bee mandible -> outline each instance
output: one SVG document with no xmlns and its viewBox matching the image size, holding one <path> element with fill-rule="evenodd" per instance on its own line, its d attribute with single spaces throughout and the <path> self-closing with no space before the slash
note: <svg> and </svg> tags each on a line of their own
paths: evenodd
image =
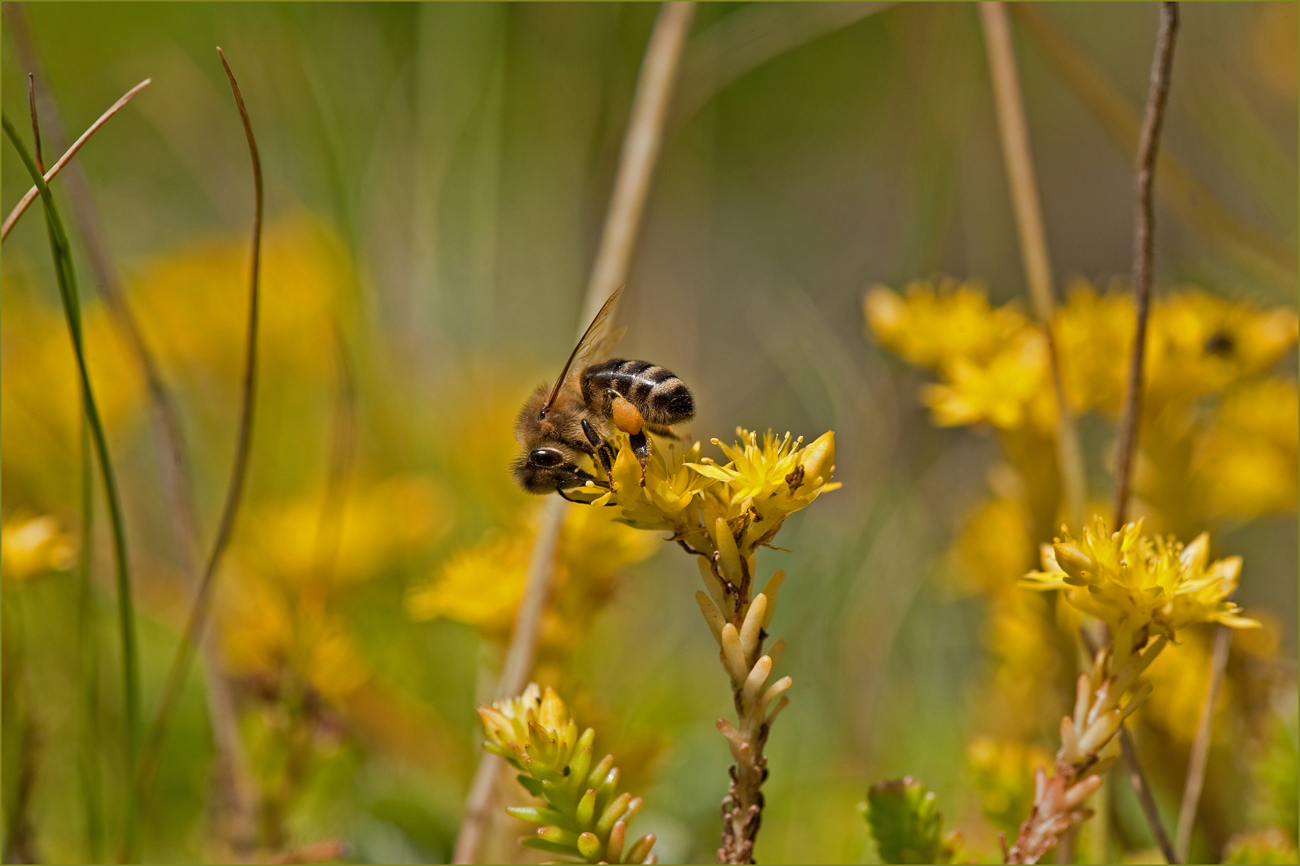
<svg viewBox="0 0 1300 866">
<path fill-rule="evenodd" d="M 611 294 L 576 345 L 556 382 L 539 386 L 524 404 L 516 424 L 516 437 L 523 449 L 511 466 L 515 479 L 525 491 L 540 494 L 556 492 L 568 500 L 563 491 L 590 483 L 608 490 L 615 451 L 610 441 L 616 429 L 629 434 L 630 444 L 640 464 L 643 484 L 651 445 L 646 432 L 676 438 L 671 426 L 692 419 L 695 409 L 693 396 L 683 381 L 665 368 L 646 361 L 621 359 L 596 361 L 597 356 L 605 355 L 622 332 L 606 335 L 607 323 L 623 287 Z M 581 455 L 591 456 L 603 467 L 605 479 L 595 477 L 578 464 Z"/>
</svg>

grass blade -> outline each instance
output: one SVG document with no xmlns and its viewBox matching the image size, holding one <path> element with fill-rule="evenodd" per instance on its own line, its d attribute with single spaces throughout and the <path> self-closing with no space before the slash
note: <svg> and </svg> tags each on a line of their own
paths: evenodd
<svg viewBox="0 0 1300 866">
<path fill-rule="evenodd" d="M 129 863 L 138 859 L 138 801 L 131 782 L 136 764 L 140 709 L 137 644 L 124 523 L 119 495 L 101 419 L 95 402 L 83 345 L 76 280 L 67 236 L 51 193 L 37 166 L 8 117 L 2 116 L 3 128 L 35 183 L 44 204 L 49 235 L 60 294 L 78 367 L 84 404 L 108 502 L 113 541 L 118 601 L 124 698 L 123 756 L 127 782 L 123 805 L 124 819 L 121 859 Z"/>
</svg>

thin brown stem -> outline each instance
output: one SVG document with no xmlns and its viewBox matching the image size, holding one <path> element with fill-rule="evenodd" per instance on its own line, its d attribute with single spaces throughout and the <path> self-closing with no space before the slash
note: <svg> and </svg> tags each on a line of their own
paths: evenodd
<svg viewBox="0 0 1300 866">
<path fill-rule="evenodd" d="M 232 532 L 242 498 L 251 446 L 255 398 L 261 245 L 264 201 L 263 180 L 259 153 L 249 117 L 239 86 L 220 48 L 218 53 L 229 80 L 249 147 L 254 184 L 254 207 L 249 278 L 249 308 L 240 416 L 235 452 L 227 494 L 211 552 L 202 575 L 184 632 L 161 693 L 158 707 L 140 763 L 138 781 L 142 792 L 147 792 L 153 776 L 166 731 L 205 624 L 216 573 Z"/>
<path fill-rule="evenodd" d="M 31 121 L 34 143 L 34 155 L 38 169 L 43 176 L 46 170 L 44 164 L 42 151 L 40 130 L 36 100 L 34 78 L 34 72 L 28 72 L 28 81 L 29 111 Z"/>
<path fill-rule="evenodd" d="M 1296 276 L 1296 247 L 1236 216 L 1215 193 L 1197 180 L 1188 166 L 1166 147 L 1157 169 L 1160 182 L 1156 192 L 1164 205 L 1200 239 L 1276 287 L 1285 287 L 1288 293 L 1293 292 Z M 1042 58 L 1051 66 L 1111 139 L 1127 156 L 1138 143 L 1142 117 L 1096 61 L 1086 53 L 1043 3 L 1012 3 L 1009 11 L 1040 50 Z"/>
<path fill-rule="evenodd" d="M 1125 524 L 1130 487 L 1132 464 L 1137 442 L 1142 403 L 1144 359 L 1153 267 L 1154 237 L 1153 186 L 1160 134 L 1168 97 L 1174 46 L 1179 20 L 1178 3 L 1162 2 L 1160 24 L 1137 156 L 1133 282 L 1136 304 L 1136 329 L 1118 445 L 1114 511 L 1116 528 Z"/>
<path fill-rule="evenodd" d="M 155 359 L 124 296 L 121 279 L 108 248 L 90 185 L 79 162 L 68 163 L 64 178 L 74 224 L 80 236 L 98 288 L 110 314 L 144 374 L 164 496 L 171 521 L 173 543 L 183 574 L 194 588 L 198 588 L 199 530 L 192 477 L 188 471 L 179 413 Z M 220 667 L 215 638 L 205 633 L 201 646 L 209 717 L 213 733 L 217 790 L 214 809 L 221 835 L 235 852 L 248 843 L 248 791 L 250 787 L 230 682 Z M 20 64 L 38 73 L 41 67 L 22 4 L 4 3 L 4 13 Z M 57 103 L 47 89 L 35 95 L 45 122 L 51 146 L 62 150 L 66 139 Z"/>
<path fill-rule="evenodd" d="M 1157 844 L 1169 865 L 1180 863 L 1161 820 L 1149 783 L 1138 759 L 1135 746 L 1126 725 L 1119 728 L 1118 736 L 1123 756 L 1128 772 L 1129 780 Z"/>
<path fill-rule="evenodd" d="M 613 189 L 578 328 L 578 339 L 613 292 L 626 281 L 648 191 L 663 140 L 665 120 L 695 8 L 694 2 L 670 2 L 662 4 L 641 65 Z M 555 496 L 546 503 L 530 559 L 524 592 L 496 693 L 500 697 L 510 697 L 522 691 L 534 663 L 541 618 L 550 589 L 555 550 L 566 507 L 564 501 Z M 491 809 L 502 759 L 487 753 L 481 759 L 467 795 L 465 813 L 454 848 L 452 863 L 474 863 Z"/>
<path fill-rule="evenodd" d="M 146 79 L 126 93 L 90 126 L 68 149 L 63 155 L 43 176 L 47 184 L 51 181 L 94 134 L 105 123 L 128 103 L 142 90 L 151 83 L 152 79 Z M 40 193 L 34 185 L 25 195 L 0 225 L 0 242 L 7 238 L 15 224 Z"/>
<path fill-rule="evenodd" d="M 1205 693 L 1200 710 L 1197 729 L 1191 751 L 1175 837 L 1175 851 L 1180 861 L 1187 862 L 1197 810 L 1204 783 L 1213 726 L 1214 709 L 1223 680 L 1232 636 L 1232 629 L 1219 623 L 1216 627 Z"/>
<path fill-rule="evenodd" d="M 1054 332 L 1054 296 L 1052 272 L 1012 38 L 1003 2 L 981 2 L 980 9 L 999 125 L 1000 135 L 1018 233 L 1023 265 L 1034 310 L 1046 338 L 1058 419 L 1055 447 L 1067 517 L 1070 525 L 1077 526 L 1083 523 L 1086 486 L 1083 460 L 1073 416 L 1065 396 L 1059 355 Z"/>
</svg>

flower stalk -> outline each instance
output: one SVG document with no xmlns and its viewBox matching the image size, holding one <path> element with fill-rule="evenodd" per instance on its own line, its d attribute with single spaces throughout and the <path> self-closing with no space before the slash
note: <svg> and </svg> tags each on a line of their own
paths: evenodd
<svg viewBox="0 0 1300 866">
<path fill-rule="evenodd" d="M 1092 815 L 1083 804 L 1100 785 L 1102 775 L 1119 757 L 1117 738 L 1125 721 L 1152 693 L 1150 684 L 1137 682 L 1140 676 L 1183 628 L 1212 621 L 1234 628 L 1256 627 L 1259 623 L 1241 616 L 1239 607 L 1227 599 L 1236 589 L 1242 565 L 1240 556 L 1208 562 L 1208 536 L 1203 533 L 1186 546 L 1174 540 L 1142 536 L 1140 521 L 1111 534 L 1104 520 L 1098 516 L 1077 541 L 1068 535 L 1043 549 L 1043 570 L 1026 574 L 1021 585 L 1036 590 L 1064 589 L 1066 602 L 1080 612 L 1100 619 L 1108 628 L 1112 640 L 1095 651 L 1092 668 L 1078 677 L 1074 712 L 1060 721 L 1061 744 L 1051 777 L 1037 770 L 1034 805 L 1006 856 L 1007 863 L 1034 863 L 1055 846 L 1061 834 Z"/>
<path fill-rule="evenodd" d="M 683 549 L 696 556 L 704 589 L 696 592 L 696 602 L 719 648 L 720 661 L 728 677 L 737 717 L 735 722 L 720 718 L 716 726 L 726 739 L 733 758 L 728 791 L 721 804 L 723 831 L 718 856 L 719 863 L 752 864 L 764 803 L 761 787 L 768 775 L 764 750 L 772 723 L 789 701 L 790 676 L 772 678 L 786 644 L 778 640 L 766 654 L 763 648 L 785 574 L 778 569 L 756 593 L 757 549 L 771 544 L 788 516 L 839 485 L 831 482 L 834 469 L 834 433 L 828 432 L 804 448 L 801 440 L 765 434 L 761 443 L 755 433 L 739 430 L 740 441 L 731 447 L 713 439 L 731 461 L 724 466 L 701 456 L 699 442 L 680 454 L 675 448 L 654 450 L 642 481 L 641 468 L 625 436 L 612 468 L 608 493 L 592 485 L 585 489 L 592 505 L 620 507 L 622 521 L 643 529 L 666 530 Z"/>
</svg>

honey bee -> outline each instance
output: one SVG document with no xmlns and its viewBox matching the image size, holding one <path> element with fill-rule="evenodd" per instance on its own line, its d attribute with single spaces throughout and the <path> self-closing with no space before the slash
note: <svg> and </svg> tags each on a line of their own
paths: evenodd
<svg viewBox="0 0 1300 866">
<path fill-rule="evenodd" d="M 610 442 L 615 430 L 627 433 L 642 470 L 642 483 L 651 447 L 646 432 L 676 438 L 671 426 L 691 419 L 695 411 L 693 395 L 682 380 L 663 367 L 645 361 L 616 359 L 594 362 L 596 356 L 605 354 L 620 334 L 605 336 L 607 321 L 622 290 L 621 286 L 610 296 L 582 336 L 553 386 L 544 383 L 530 396 L 519 414 L 515 432 L 523 451 L 511 466 L 515 479 L 525 491 L 538 494 L 556 492 L 573 502 L 563 491 L 591 483 L 607 490 L 615 452 Z M 578 464 L 582 454 L 594 458 L 604 470 L 605 479 L 595 477 Z"/>
</svg>

